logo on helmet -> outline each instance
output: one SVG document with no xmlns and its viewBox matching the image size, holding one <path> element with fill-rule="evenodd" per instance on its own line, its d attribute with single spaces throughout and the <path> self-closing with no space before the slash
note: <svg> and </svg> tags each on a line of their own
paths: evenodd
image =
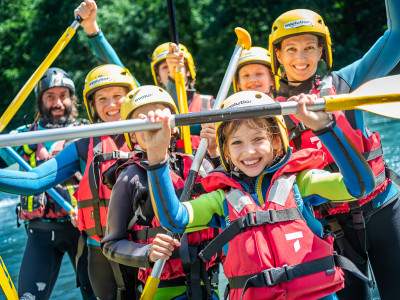
<svg viewBox="0 0 400 300">
<path fill-rule="evenodd" d="M 90 82 L 89 83 L 89 89 L 101 84 L 105 83 L 106 82 L 112 82 L 113 80 L 114 79 L 110 76 L 106 76 L 104 77 L 100 77 L 95 79 Z"/>
<path fill-rule="evenodd" d="M 63 82 L 63 74 L 59 73 L 58 74 L 52 75 L 49 86 L 49 88 L 52 87 L 58 86 L 62 86 Z"/>
<path fill-rule="evenodd" d="M 284 24 L 284 29 L 288 29 L 297 28 L 302 26 L 306 26 L 313 27 L 314 25 L 312 21 L 310 20 L 296 20 L 288 23 Z"/>
<path fill-rule="evenodd" d="M 146 98 L 153 96 L 153 95 L 151 92 L 150 94 L 146 94 L 138 98 L 137 98 L 134 100 L 135 102 L 136 103 Z"/>
<path fill-rule="evenodd" d="M 227 108 L 233 108 L 237 106 L 241 106 L 243 105 L 250 104 L 253 102 L 250 100 L 242 100 L 238 102 L 236 102 L 226 107 Z"/>
<path fill-rule="evenodd" d="M 159 54 L 158 54 L 156 58 L 158 59 L 156 60 L 159 60 L 166 57 L 168 53 L 168 51 L 166 50 L 164 51 Z"/>
</svg>

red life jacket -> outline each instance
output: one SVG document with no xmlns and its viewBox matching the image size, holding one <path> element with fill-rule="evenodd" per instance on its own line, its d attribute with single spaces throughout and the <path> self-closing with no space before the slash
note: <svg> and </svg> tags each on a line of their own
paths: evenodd
<svg viewBox="0 0 400 300">
<path fill-rule="evenodd" d="M 90 138 L 88 155 L 86 168 L 82 179 L 79 185 L 79 189 L 76 196 L 78 203 L 78 229 L 85 232 L 87 236 L 99 242 L 103 237 L 105 232 L 107 215 L 111 192 L 102 182 L 102 174 L 122 155 L 132 155 L 125 142 L 119 150 L 112 136 L 104 136 L 98 137 Z"/>
<path fill-rule="evenodd" d="M 195 94 L 195 96 L 191 102 L 188 108 L 188 112 L 195 112 L 208 111 L 212 109 L 211 105 L 211 101 L 214 97 L 210 95 L 205 95 Z M 191 135 L 191 143 L 192 149 L 198 149 L 201 140 L 201 136 Z M 176 148 L 176 152 L 184 153 L 184 141 L 182 140 L 177 140 L 175 150 Z"/>
<path fill-rule="evenodd" d="M 197 258 L 198 252 L 210 241 L 217 235 L 219 231 L 212 228 L 209 228 L 187 234 L 188 249 L 188 253 L 181 252 L 185 249 L 183 243 L 181 247 L 175 250 L 170 258 L 166 262 L 160 278 L 162 280 L 169 280 L 185 276 L 188 272 L 193 271 L 200 272 L 200 269 L 196 270 L 191 270 L 191 264 L 195 263 L 200 264 L 205 264 Z M 130 237 L 132 241 L 143 244 L 150 244 L 158 233 L 167 233 L 155 217 L 152 221 L 152 227 L 139 225 L 135 221 L 130 232 Z M 185 182 L 181 177 L 170 168 L 170 175 L 174 186 L 178 195 L 183 190 Z M 183 175 L 186 180 L 193 160 L 191 156 L 179 153 L 174 153 L 183 159 Z M 198 196 L 202 193 L 200 183 L 201 178 L 199 174 L 195 182 L 195 187 L 192 192 L 192 199 Z M 153 269 L 148 268 L 144 269 L 140 267 L 138 277 L 141 281 L 145 282 Z M 214 255 L 212 259 L 205 265 L 206 270 L 215 265 L 217 260 L 220 261 L 222 252 L 218 254 Z M 135 163 L 142 167 L 139 159 L 132 159 L 120 167 Z M 190 257 L 185 257 L 189 254 Z M 198 276 L 201 274 L 195 274 Z"/>
<path fill-rule="evenodd" d="M 300 200 L 298 194 L 294 195 L 293 186 L 297 172 L 307 169 L 320 169 L 326 165 L 324 152 L 312 149 L 306 149 L 294 153 L 288 163 L 276 172 L 272 178 L 264 205 L 261 207 L 256 204 L 249 194 L 245 192 L 239 182 L 222 173 L 212 173 L 201 182 L 209 192 L 221 188 L 226 190 L 226 203 L 228 208 L 230 225 L 199 255 L 207 260 L 215 250 L 217 245 L 221 246 L 229 242 L 229 250 L 223 266 L 230 285 L 229 300 L 240 299 L 243 291 L 243 299 L 317 299 L 330 294 L 344 287 L 344 277 L 342 269 L 337 266 L 333 254 L 333 244 L 334 238 L 330 235 L 322 238 L 314 234 L 305 221 L 296 203 Z"/>
<path fill-rule="evenodd" d="M 340 128 L 363 155 L 367 161 L 376 177 L 376 187 L 374 191 L 368 195 L 358 200 L 360 206 L 372 200 L 378 194 L 384 191 L 391 180 L 386 176 L 381 143 L 378 131 L 371 134 L 367 139 L 360 129 L 354 130 L 342 111 L 336 111 L 331 113 L 335 115 L 337 124 Z M 333 159 L 329 152 L 321 142 L 318 137 L 313 134 L 311 130 L 307 128 L 300 122 L 291 115 L 285 118 L 288 127 L 290 144 L 296 150 L 307 148 L 320 149 L 326 153 L 330 166 L 333 171 L 339 171 Z M 311 94 L 316 94 L 319 98 L 321 95 L 332 95 L 336 94 L 335 88 L 332 84 L 331 76 L 327 76 L 321 83 L 317 78 L 317 85 L 313 87 Z M 340 204 L 328 203 L 328 207 L 324 213 L 331 215 L 339 213 L 345 213 L 351 211 L 348 202 Z M 274 100 L 281 102 L 286 102 L 286 97 L 278 97 Z M 315 210 L 315 213 L 318 218 L 322 217 L 319 211 Z"/>
<path fill-rule="evenodd" d="M 20 219 L 28 221 L 37 218 L 55 219 L 68 216 L 68 212 L 66 211 L 54 201 L 48 201 L 53 198 L 46 193 L 46 197 L 45 198 L 44 193 L 30 196 L 21 196 L 21 208 L 18 213 Z M 23 157 L 33 169 L 46 161 L 56 156 L 59 152 L 63 150 L 66 145 L 66 140 L 60 140 L 53 144 L 50 153 L 42 143 L 31 145 L 23 145 L 24 154 Z M 74 196 L 74 193 L 78 188 L 81 175 L 79 172 L 65 182 L 54 187 L 55 190 L 66 200 L 74 206 L 76 205 L 76 200 Z M 31 130 L 33 131 L 37 130 L 38 126 L 36 123 Z"/>
</svg>

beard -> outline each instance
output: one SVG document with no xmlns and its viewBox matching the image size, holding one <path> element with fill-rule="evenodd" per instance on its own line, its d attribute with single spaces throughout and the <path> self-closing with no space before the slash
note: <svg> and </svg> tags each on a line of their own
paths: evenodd
<svg viewBox="0 0 400 300">
<path fill-rule="evenodd" d="M 43 116 L 49 123 L 56 124 L 65 124 L 68 120 L 72 111 L 72 106 L 60 106 L 52 107 L 48 109 L 44 107 L 43 108 Z M 57 110 L 59 109 L 63 109 L 64 111 L 64 115 L 53 115 L 53 111 Z"/>
</svg>

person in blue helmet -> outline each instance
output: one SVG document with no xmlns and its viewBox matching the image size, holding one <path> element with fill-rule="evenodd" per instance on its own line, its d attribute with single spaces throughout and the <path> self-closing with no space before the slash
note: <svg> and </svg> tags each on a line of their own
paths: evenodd
<svg viewBox="0 0 400 300">
<path fill-rule="evenodd" d="M 86 270 L 88 274 L 95 296 L 100 299 L 117 299 L 117 286 L 111 266 L 100 250 L 100 238 L 91 222 L 95 220 L 90 217 L 90 212 L 99 213 L 104 221 L 106 217 L 106 212 L 108 208 L 107 189 L 103 187 L 102 182 L 96 182 L 101 194 L 101 207 L 94 207 L 93 200 L 85 198 L 91 190 L 88 173 L 94 163 L 94 156 L 103 160 L 95 168 L 102 169 L 104 164 L 109 164 L 116 160 L 112 153 L 130 152 L 123 135 L 106 136 L 80 139 L 71 142 L 55 156 L 28 172 L 0 169 L 0 190 L 10 193 L 27 196 L 34 194 L 42 193 L 46 190 L 64 182 L 79 172 L 82 176 L 77 192 L 73 194 L 76 199 L 78 229 L 83 233 L 88 247 L 88 261 Z M 117 121 L 121 119 L 120 110 L 122 102 L 126 94 L 137 87 L 136 83 L 129 70 L 120 66 L 108 64 L 96 67 L 90 71 L 86 77 L 83 96 L 89 119 L 92 123 Z M 38 277 L 37 267 L 35 273 L 29 277 L 36 282 Z M 52 230 L 48 234 L 49 241 L 52 242 Z M 81 253 L 80 258 L 85 258 L 87 254 Z M 56 114 L 62 108 L 59 103 Z M 89 215 L 82 212 L 90 210 Z M 47 226 L 49 222 L 41 222 Z M 101 77 L 106 80 L 97 80 Z M 32 264 L 32 260 L 26 263 Z"/>
<path fill-rule="evenodd" d="M 71 216 L 55 202 L 50 195 L 43 191 L 37 194 L 20 196 L 20 202 L 17 207 L 18 218 L 24 222 L 27 235 L 27 241 L 20 269 L 18 283 L 18 294 L 21 299 L 50 299 L 52 291 L 58 276 L 64 254 L 68 254 L 71 262 L 76 270 L 78 282 L 83 299 L 95 299 L 88 275 L 87 268 L 87 247 L 83 251 L 83 258 L 76 267 L 75 262 L 80 234 L 77 228 L 76 216 Z M 47 70 L 35 87 L 38 121 L 32 124 L 22 126 L 11 132 L 16 133 L 66 127 L 80 125 L 75 119 L 78 115 L 76 106 L 77 100 L 74 83 L 68 73 L 59 68 L 52 67 Z M 14 148 L 27 162 L 33 168 L 52 158 L 66 147 L 72 141 L 61 140 L 42 144 L 31 144 Z M 67 201 L 75 206 L 77 201 L 73 195 L 77 188 L 82 174 L 78 172 L 67 177 L 54 188 Z M 1 159 L 6 166 L 15 163 L 2 148 L 0 153 Z"/>
<path fill-rule="evenodd" d="M 315 215 L 335 232 L 337 237 L 336 242 L 338 252 L 352 259 L 363 272 L 367 272 L 369 260 L 382 299 L 389 299 L 400 293 L 400 277 L 395 274 L 400 267 L 400 240 L 400 227 L 398 221 L 400 217 L 399 194 L 392 181 L 399 182 L 399 176 L 388 168 L 383 159 L 382 147 L 378 133 L 371 132 L 365 125 L 362 111 L 358 110 L 332 112 L 338 125 L 366 158 L 376 177 L 377 185 L 373 193 L 352 202 L 340 204 L 326 203 L 314 208 Z M 400 2 L 390 0 L 386 2 L 388 21 L 388 28 L 385 33 L 361 59 L 339 70 L 326 74 L 332 66 L 333 59 L 330 33 L 321 16 L 312 11 L 304 9 L 291 10 L 278 17 L 273 24 L 269 40 L 269 46 L 271 54 L 271 69 L 277 76 L 281 71 L 277 101 L 284 101 L 288 98 L 302 93 L 315 95 L 319 97 L 350 92 L 369 80 L 385 76 L 395 68 L 400 59 Z M 292 115 L 285 118 L 292 144 L 296 151 L 305 148 L 314 148 L 324 150 L 327 154 L 328 168 L 333 171 L 339 170 L 334 159 L 313 133 Z M 340 299 L 369 299 L 371 295 L 368 287 L 349 274 L 347 281 L 346 288 L 338 293 Z"/>
</svg>

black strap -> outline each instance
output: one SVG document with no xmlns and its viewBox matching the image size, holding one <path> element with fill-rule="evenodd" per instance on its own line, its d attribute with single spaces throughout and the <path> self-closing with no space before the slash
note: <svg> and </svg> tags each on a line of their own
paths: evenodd
<svg viewBox="0 0 400 300">
<path fill-rule="evenodd" d="M 386 176 L 396 183 L 398 185 L 400 185 L 400 178 L 399 174 L 398 174 L 394 171 L 388 167 L 386 165 L 385 170 Z"/>
<path fill-rule="evenodd" d="M 268 287 L 272 287 L 284 282 L 289 282 L 294 279 L 321 272 L 332 270 L 334 273 L 334 267 L 337 266 L 352 273 L 357 277 L 367 283 L 371 288 L 374 284 L 348 259 L 342 256 L 336 255 L 323 258 L 291 266 L 285 265 L 281 267 L 268 269 L 261 272 L 255 275 L 247 275 L 228 278 L 230 289 L 239 289 L 243 287 L 242 298 L 248 288 Z"/>
<path fill-rule="evenodd" d="M 93 228 L 87 229 L 84 230 L 85 234 L 88 236 L 93 236 L 97 235 L 97 230 L 94 226 Z M 106 231 L 106 227 L 102 227 L 101 229 L 104 233 Z"/>
<path fill-rule="evenodd" d="M 228 278 L 229 284 L 231 289 L 239 289 L 243 287 L 242 298 L 248 288 L 272 287 L 284 282 L 289 282 L 293 279 L 317 273 L 334 269 L 335 265 L 334 256 L 328 256 L 323 258 L 291 266 L 285 265 L 275 268 L 271 268 L 254 275 L 247 275 Z"/>
<path fill-rule="evenodd" d="M 135 241 L 139 240 L 143 242 L 145 242 L 149 239 L 151 238 L 155 238 L 157 234 L 161 233 L 165 233 L 166 235 L 167 231 L 165 229 L 160 226 L 156 227 L 152 227 L 150 228 L 148 227 L 144 227 L 140 230 L 131 232 L 131 237 L 133 241 Z"/>
<path fill-rule="evenodd" d="M 295 150 L 300 150 L 302 146 L 302 142 L 301 137 L 302 133 L 308 130 L 310 130 L 301 122 L 299 122 L 297 126 L 292 119 L 287 115 L 284 116 L 284 120 L 287 127 L 289 140 L 294 142 Z"/>
<path fill-rule="evenodd" d="M 335 215 L 326 215 L 325 218 L 330 228 L 330 230 L 334 235 L 336 244 L 338 248 L 339 254 L 348 256 L 351 260 L 360 265 L 366 264 L 366 258 L 358 253 L 352 246 L 349 242 L 347 238 L 345 237 L 343 229 Z"/>
<path fill-rule="evenodd" d="M 104 200 L 100 198 L 99 192 L 100 174 L 100 166 L 101 162 L 94 162 L 94 158 L 89 167 L 88 173 L 89 185 L 91 191 L 92 197 L 91 202 L 92 200 L 93 212 L 93 217 L 95 224 L 95 229 L 96 235 L 101 238 L 105 235 L 101 225 L 100 206 L 104 207 L 106 206 Z"/>
<path fill-rule="evenodd" d="M 92 199 L 88 199 L 90 200 L 81 200 L 77 202 L 78 209 L 89 208 L 87 207 L 92 207 Z M 107 199 L 101 198 L 101 200 L 99 204 L 100 207 L 108 207 L 109 205 L 110 199 Z"/>
<path fill-rule="evenodd" d="M 359 205 L 358 201 L 351 201 L 349 202 L 348 202 L 350 209 L 350 215 L 352 216 L 352 220 L 353 224 L 355 230 L 361 247 L 362 253 L 368 255 L 367 252 L 367 242 L 365 221 L 364 219 L 363 212 L 360 205 Z"/>
<path fill-rule="evenodd" d="M 237 235 L 242 232 L 245 228 L 250 227 L 260 226 L 266 224 L 274 224 L 280 222 L 289 221 L 293 221 L 299 219 L 303 219 L 300 211 L 296 208 L 288 208 L 290 209 L 278 210 L 254 211 L 249 212 L 245 215 L 232 222 L 230 226 L 223 230 L 221 234 L 220 234 L 210 242 L 208 246 L 199 253 L 199 256 L 205 261 L 209 261 L 215 253 L 231 240 Z"/>
<path fill-rule="evenodd" d="M 117 292 L 117 300 L 122 300 L 123 298 L 122 296 L 126 288 L 122 273 L 118 263 L 114 262 L 116 261 L 109 260 L 109 262 L 111 266 L 118 289 Z"/>
<path fill-rule="evenodd" d="M 367 283 L 370 288 L 374 288 L 374 282 L 364 275 L 351 260 L 343 256 L 339 255 L 333 255 L 335 261 L 335 265 L 341 268 L 350 272 L 358 278 L 364 282 Z"/>
</svg>

